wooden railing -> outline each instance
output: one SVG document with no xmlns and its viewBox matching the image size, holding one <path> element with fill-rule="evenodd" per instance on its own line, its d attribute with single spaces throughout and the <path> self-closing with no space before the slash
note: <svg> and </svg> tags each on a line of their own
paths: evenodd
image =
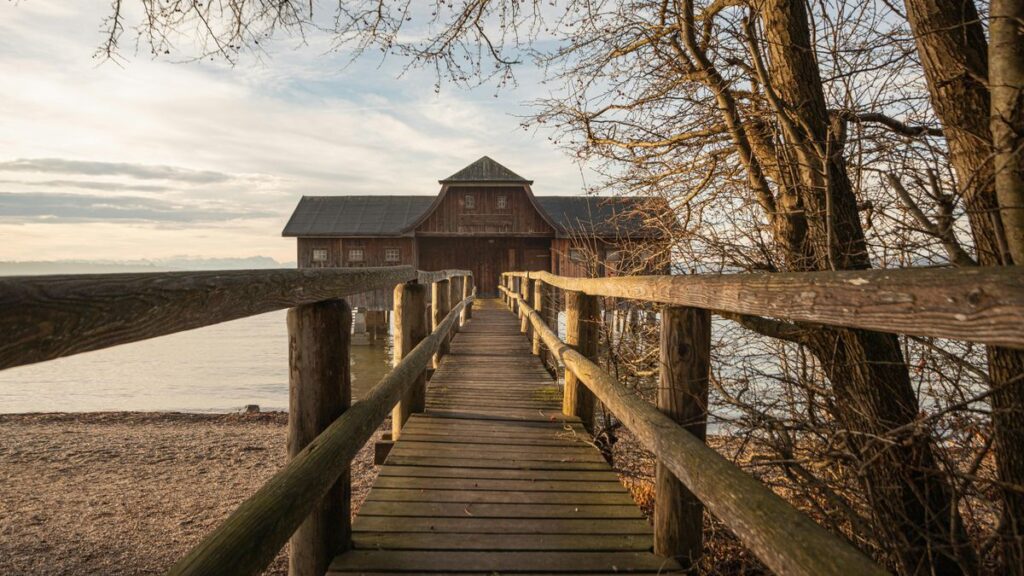
<svg viewBox="0 0 1024 576">
<path fill-rule="evenodd" d="M 322 576 L 332 557 L 350 547 L 350 486 L 347 472 L 350 462 L 393 409 L 397 432 L 411 413 L 423 411 L 427 367 L 445 353 L 450 336 L 471 316 L 474 288 L 470 271 L 423 272 L 406 266 L 379 268 L 13 277 L 0 279 L 0 321 L 5 333 L 0 348 L 0 369 L 118 345 L 288 307 L 290 401 L 288 438 L 290 461 L 171 569 L 168 574 L 259 574 L 291 538 L 289 561 L 292 576 Z M 351 311 L 344 296 L 395 286 L 395 367 L 362 399 L 352 405 L 349 369 Z M 427 283 L 432 286 L 432 329 L 427 333 Z M 452 291 L 460 301 L 451 306 Z"/>
<path fill-rule="evenodd" d="M 830 533 L 704 443 L 711 342 L 711 313 L 768 316 L 795 322 L 832 325 L 949 338 L 1024 349 L 1024 274 L 1011 267 L 948 270 L 927 269 L 714 276 L 649 276 L 591 279 L 563 277 L 544 272 L 503 273 L 498 287 L 506 303 L 522 317 L 522 331 L 533 335 L 533 353 L 561 362 L 565 369 L 563 413 L 578 416 L 588 428 L 592 425 L 595 397 L 657 457 L 654 539 L 656 553 L 686 561 L 701 555 L 703 506 L 725 524 L 766 565 L 778 574 L 885 574 L 884 570 L 840 537 Z M 656 406 L 641 399 L 596 364 L 599 297 L 630 299 L 664 304 L 661 314 L 660 379 Z M 563 289 L 566 314 L 566 343 L 559 340 L 550 289 Z"/>
</svg>

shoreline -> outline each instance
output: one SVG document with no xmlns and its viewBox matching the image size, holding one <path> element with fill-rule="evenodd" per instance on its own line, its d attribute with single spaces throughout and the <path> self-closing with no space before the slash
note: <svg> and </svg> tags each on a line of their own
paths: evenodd
<svg viewBox="0 0 1024 576">
<path fill-rule="evenodd" d="M 0 414 L 0 574 L 162 574 L 287 462 L 287 414 L 283 412 L 237 413 L 134 412 L 39 412 Z M 357 511 L 378 472 L 373 462 L 373 444 L 390 424 L 388 419 L 352 461 L 353 514 Z M 286 575 L 287 560 L 282 552 L 264 573 Z"/>
</svg>

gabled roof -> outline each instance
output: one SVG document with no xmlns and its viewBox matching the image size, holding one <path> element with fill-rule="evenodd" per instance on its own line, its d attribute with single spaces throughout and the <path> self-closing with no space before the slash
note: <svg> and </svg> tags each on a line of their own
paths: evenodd
<svg viewBox="0 0 1024 576">
<path fill-rule="evenodd" d="M 313 236 L 329 237 L 362 236 L 399 236 L 428 209 L 434 200 L 434 196 L 323 196 L 317 197 L 303 196 L 282 233 L 284 237 Z"/>
<path fill-rule="evenodd" d="M 303 196 L 281 235 L 288 237 L 347 237 L 372 236 L 393 237 L 413 234 L 412 227 L 425 216 L 435 200 L 434 196 Z M 564 237 L 578 234 L 608 237 L 623 236 L 658 236 L 658 231 L 645 228 L 643 218 L 635 210 L 645 198 L 615 198 L 588 196 L 536 196 L 537 204 L 549 221 L 555 225 L 557 236 Z"/>
<path fill-rule="evenodd" d="M 638 210 L 649 199 L 641 197 L 556 196 L 555 196 L 536 196 L 536 201 L 558 228 L 557 232 L 559 236 L 572 236 L 576 234 L 605 237 L 628 236 L 658 236 L 659 231 L 646 228 L 642 212 Z"/>
<path fill-rule="evenodd" d="M 526 184 L 532 184 L 532 181 L 523 178 L 487 156 L 483 156 L 468 166 L 445 179 L 438 181 L 443 184 L 488 183 L 497 183 L 502 182 Z"/>
</svg>

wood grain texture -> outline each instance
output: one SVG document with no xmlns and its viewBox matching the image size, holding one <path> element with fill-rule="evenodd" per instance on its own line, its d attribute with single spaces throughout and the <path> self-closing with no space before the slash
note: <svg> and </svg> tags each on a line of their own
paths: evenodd
<svg viewBox="0 0 1024 576">
<path fill-rule="evenodd" d="M 431 288 L 432 329 L 437 330 L 449 312 L 451 301 L 451 287 L 450 280 L 444 279 L 432 283 Z M 450 332 L 446 331 L 443 335 L 439 346 L 434 356 L 433 363 L 435 370 L 439 367 L 442 359 L 448 352 L 450 339 Z"/>
<path fill-rule="evenodd" d="M 561 417 L 561 393 L 537 357 L 531 353 L 532 342 L 519 333 L 520 321 L 497 301 L 482 301 L 476 316 L 452 341 L 450 353 L 429 382 L 426 413 L 412 415 L 385 463 L 354 524 L 354 550 L 339 556 L 332 564 L 332 573 L 404 573 L 408 574 L 493 571 L 503 573 L 554 573 L 565 571 L 595 573 L 676 571 L 677 563 L 651 554 L 650 526 L 577 419 Z"/>
<path fill-rule="evenodd" d="M 351 310 L 344 300 L 333 300 L 289 309 L 287 318 L 289 345 L 289 411 L 287 444 L 289 457 L 295 457 L 351 405 L 351 381 L 349 351 L 352 317 Z M 349 548 L 351 529 L 351 486 L 349 474 L 345 470 L 290 538 L 289 576 L 318 576 L 324 572 L 333 556 Z"/>
<path fill-rule="evenodd" d="M 646 276 L 591 279 L 561 277 L 544 272 L 529 272 L 529 276 L 565 290 L 580 291 L 597 296 L 623 298 L 749 315 L 773 317 L 796 322 L 833 325 L 920 336 L 948 338 L 1024 349 L 1024 270 L 1020 267 L 976 267 L 952 269 L 944 268 L 728 275 Z"/>
<path fill-rule="evenodd" d="M 355 403 L 291 460 L 252 496 L 247 499 L 223 522 L 168 571 L 170 575 L 209 575 L 213 574 L 244 575 L 258 574 L 269 564 L 292 534 L 324 497 L 347 469 L 352 459 L 377 429 L 405 391 L 426 368 L 446 332 L 457 318 L 466 301 L 457 304 L 441 325 L 418 345 L 359 401 Z"/>
<path fill-rule="evenodd" d="M 638 439 L 669 470 L 768 567 L 776 573 L 808 576 L 861 574 L 879 576 L 887 573 L 846 541 L 826 531 L 763 485 L 720 455 L 655 407 L 639 398 L 589 359 L 559 340 L 557 335 L 544 325 L 539 315 L 530 308 L 526 312 L 546 343 L 566 367 L 566 371 L 574 373 Z"/>
<path fill-rule="evenodd" d="M 682 426 L 695 437 L 704 442 L 706 433 L 708 387 L 710 371 L 711 321 L 709 311 L 692 308 L 665 307 L 661 312 L 659 379 L 657 398 L 658 409 Z M 654 518 L 654 545 L 656 553 L 677 559 L 684 568 L 695 566 L 703 551 L 703 503 L 685 487 L 666 466 L 659 461 L 656 468 Z"/>
<path fill-rule="evenodd" d="M 0 312 L 5 334 L 0 346 L 0 369 L 43 361 L 169 334 L 272 311 L 341 297 L 378 288 L 390 289 L 396 284 L 415 278 L 416 272 L 411 266 L 386 268 L 273 270 L 112 274 L 9 277 L 0 279 Z"/>
<path fill-rule="evenodd" d="M 394 311 L 393 360 L 396 365 L 418 345 L 427 336 L 426 310 L 427 286 L 422 284 L 407 283 L 396 286 L 394 290 Z M 402 429 L 410 414 L 422 412 L 425 408 L 426 382 L 426 373 L 422 372 L 408 388 L 392 412 L 392 439 L 396 440 L 401 437 Z"/>
<path fill-rule="evenodd" d="M 596 358 L 598 343 L 597 323 L 599 319 L 599 304 L 597 298 L 578 292 L 565 292 L 566 310 L 566 343 L 586 358 Z M 563 402 L 563 413 L 579 417 L 588 431 L 593 431 L 594 405 L 593 393 L 581 383 L 578 376 L 570 371 L 566 371 Z M 533 311 L 524 302 L 520 301 L 520 309 Z"/>
</svg>

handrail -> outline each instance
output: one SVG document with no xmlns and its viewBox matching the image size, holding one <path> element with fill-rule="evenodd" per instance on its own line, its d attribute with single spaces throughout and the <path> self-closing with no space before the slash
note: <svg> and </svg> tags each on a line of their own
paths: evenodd
<svg viewBox="0 0 1024 576">
<path fill-rule="evenodd" d="M 882 575 L 887 573 L 849 543 L 825 530 L 762 484 L 716 452 L 652 405 L 634 394 L 596 364 L 564 343 L 535 310 L 518 294 L 499 285 L 499 289 L 515 301 L 552 354 L 574 373 L 637 438 L 761 560 L 775 573 L 809 575 Z"/>
<path fill-rule="evenodd" d="M 564 290 L 583 292 L 592 296 L 623 298 L 737 314 L 773 317 L 789 321 L 849 327 L 920 336 L 947 338 L 1024 349 L 1024 270 L 1020 267 L 1005 266 L 949 269 L 921 268 L 828 272 L 716 275 L 639 276 L 604 278 L 571 278 L 544 272 L 509 272 L 502 275 L 539 280 Z"/>
<path fill-rule="evenodd" d="M 471 273 L 460 270 L 420 272 L 411 266 L 334 269 L 304 269 L 30 276 L 0 278 L 0 314 L 5 336 L 0 345 L 0 370 L 164 335 L 277 310 L 394 286 L 407 280 L 430 282 Z"/>
<path fill-rule="evenodd" d="M 239 505 L 235 511 L 168 571 L 168 575 L 257 574 L 266 568 L 295 531 L 339 479 L 356 454 L 378 428 L 401 397 L 423 371 L 459 316 L 462 309 L 475 298 L 469 295 L 453 308 L 433 332 L 425 338 L 370 390 L 365 398 L 356 402 L 291 460 L 252 496 Z"/>
</svg>

